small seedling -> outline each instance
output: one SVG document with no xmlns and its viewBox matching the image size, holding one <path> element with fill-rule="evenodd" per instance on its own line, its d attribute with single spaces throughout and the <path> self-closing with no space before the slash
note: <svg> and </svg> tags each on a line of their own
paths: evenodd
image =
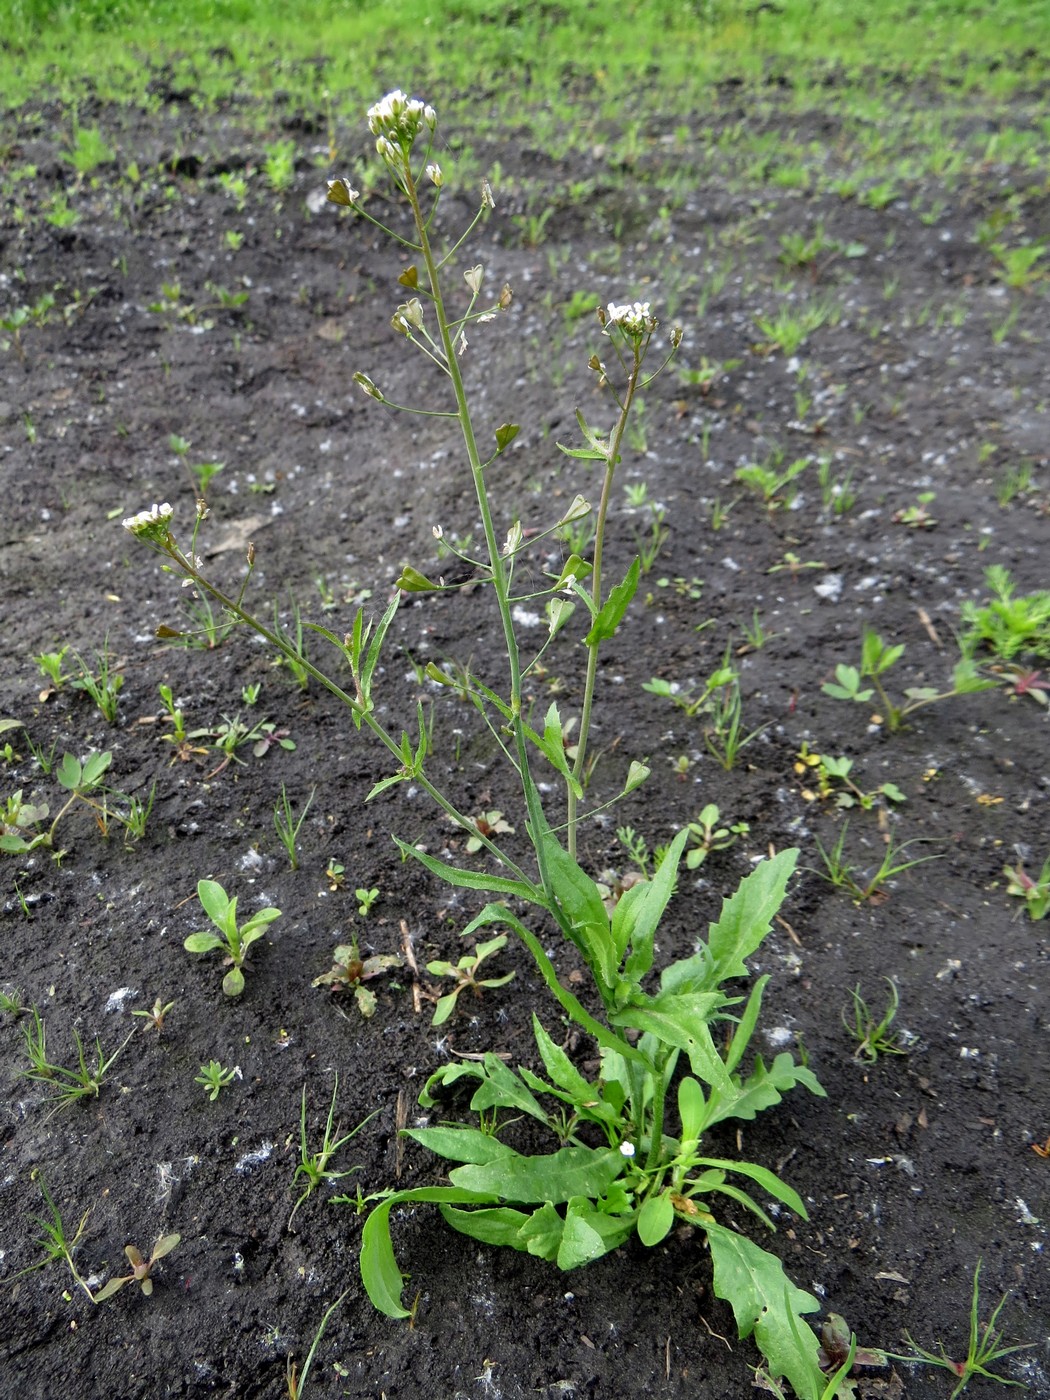
<svg viewBox="0 0 1050 1400">
<path fill-rule="evenodd" d="M 905 1055 L 909 1052 L 900 1043 L 897 1033 L 891 1030 L 899 1005 L 899 993 L 895 983 L 889 978 L 884 978 L 890 993 L 886 1010 L 878 1020 L 861 995 L 859 985 L 852 990 L 852 1014 L 845 1009 L 841 1013 L 842 1023 L 857 1045 L 853 1058 L 871 1064 L 876 1063 L 881 1055 Z"/>
<path fill-rule="evenodd" d="M 831 850 L 827 850 L 817 837 L 816 844 L 825 868 L 821 876 L 836 888 L 845 888 L 858 905 L 865 902 L 878 902 L 887 897 L 883 887 L 892 877 L 920 864 L 941 858 L 940 853 L 913 859 L 902 859 L 910 846 L 917 844 L 922 838 L 896 845 L 891 838 L 886 847 L 880 866 L 863 884 L 854 873 L 857 867 L 844 854 L 848 822 L 844 822 L 838 838 Z"/>
<path fill-rule="evenodd" d="M 950 1359 L 942 1344 L 938 1344 L 938 1353 L 933 1353 L 916 1344 L 909 1333 L 904 1333 L 912 1352 L 904 1355 L 888 1354 L 888 1359 L 906 1363 L 935 1366 L 946 1370 L 958 1380 L 948 1400 L 953 1400 L 962 1393 L 974 1376 L 980 1376 L 1005 1386 L 1023 1388 L 1025 1383 L 1010 1380 L 987 1369 L 994 1361 L 1027 1348 L 1019 1345 L 1002 1346 L 1002 1332 L 996 1330 L 996 1323 L 1009 1295 L 1004 1295 L 994 1310 L 988 1323 L 982 1327 L 979 1321 L 979 1280 L 981 1264 L 979 1259 L 975 1269 L 972 1293 L 968 1347 L 965 1359 L 960 1361 Z"/>
<path fill-rule="evenodd" d="M 199 901 L 219 934 L 206 930 L 193 933 L 184 940 L 184 946 L 188 951 L 199 954 L 224 949 L 228 952 L 222 963 L 230 968 L 223 978 L 223 993 L 231 997 L 240 995 L 244 989 L 244 968 L 249 947 L 262 936 L 266 926 L 281 916 L 281 911 L 271 906 L 258 911 L 239 927 L 236 919 L 237 897 L 230 899 L 221 885 L 214 881 L 204 879 L 198 882 L 197 890 Z"/>
<path fill-rule="evenodd" d="M 74 651 L 73 656 L 79 668 L 79 674 L 71 680 L 72 687 L 88 694 L 105 720 L 111 724 L 116 722 L 119 693 L 124 683 L 124 678 L 117 668 L 114 658 L 109 651 L 107 639 L 101 652 L 95 652 L 96 671 L 91 670 L 81 656 Z"/>
<path fill-rule="evenodd" d="M 164 1005 L 158 995 L 151 1009 L 139 1009 L 132 1012 L 133 1016 L 143 1019 L 144 1023 L 142 1029 L 146 1030 L 153 1029 L 159 1034 L 163 1029 L 167 1015 L 175 1005 L 174 1000 Z"/>
<path fill-rule="evenodd" d="M 39 1216 L 31 1217 L 42 1232 L 35 1242 L 42 1252 L 43 1257 L 20 1272 L 16 1278 L 61 1261 L 65 1263 L 76 1286 L 81 1289 L 94 1301 L 89 1287 L 74 1262 L 73 1254 L 84 1233 L 91 1210 L 84 1212 L 72 1237 L 68 1239 L 61 1215 L 53 1200 L 41 1173 L 38 1179 L 40 1188 L 47 1210 L 47 1217 Z"/>
<path fill-rule="evenodd" d="M 515 976 L 513 972 L 497 978 L 479 980 L 476 975 L 483 961 L 506 945 L 508 936 L 502 934 L 478 944 L 473 954 L 465 955 L 455 964 L 440 959 L 426 964 L 427 971 L 435 976 L 450 977 L 456 980 L 456 985 L 452 991 L 437 999 L 432 1025 L 441 1025 L 450 1017 L 462 992 L 470 989 L 476 997 L 481 997 L 481 988 L 495 988 L 506 984 Z"/>
<path fill-rule="evenodd" d="M 358 901 L 358 912 L 361 917 L 367 917 L 369 913 L 381 893 L 377 887 L 367 888 L 362 887 L 355 889 L 355 895 Z"/>
<path fill-rule="evenodd" d="M 296 816 L 284 784 L 282 783 L 281 797 L 274 809 L 274 823 L 275 829 L 288 855 L 292 870 L 298 869 L 298 854 L 297 843 L 299 832 L 311 807 L 316 790 L 312 789 L 309 797 L 301 812 Z"/>
<path fill-rule="evenodd" d="M 171 1252 L 180 1242 L 181 1236 L 176 1233 L 161 1237 L 156 1241 L 148 1260 L 143 1258 L 136 1246 L 132 1244 L 126 1245 L 124 1251 L 132 1270 L 129 1275 L 113 1278 L 97 1293 L 93 1295 L 95 1303 L 99 1303 L 113 1296 L 128 1283 L 138 1283 L 143 1294 L 148 1297 L 153 1293 L 153 1281 L 150 1274 L 156 1263 Z"/>
<path fill-rule="evenodd" d="M 1030 921 L 1040 921 L 1050 913 L 1050 856 L 1044 863 L 1038 876 L 1034 878 L 1028 875 L 1020 862 L 1015 868 L 1007 867 L 1003 870 L 1008 882 L 1007 894 L 1025 899 Z"/>
<path fill-rule="evenodd" d="M 699 868 L 710 852 L 726 849 L 732 845 L 738 837 L 749 833 L 749 825 L 745 822 L 738 822 L 728 826 L 720 826 L 721 816 L 716 804 L 707 804 L 700 812 L 695 822 L 689 823 L 690 843 L 686 853 L 686 867 L 691 870 Z"/>
<path fill-rule="evenodd" d="M 352 990 L 359 1010 L 366 1019 L 375 1014 L 377 1005 L 375 995 L 363 983 L 376 977 L 388 969 L 401 966 L 402 960 L 398 954 L 374 955 L 361 959 L 356 942 L 349 945 L 338 945 L 333 952 L 333 966 L 329 971 L 313 980 L 312 986 L 329 986 L 334 990 Z"/>
<path fill-rule="evenodd" d="M 219 1061 L 212 1059 L 206 1065 L 202 1064 L 194 1082 L 199 1084 L 207 1090 L 209 1099 L 213 1102 L 217 1100 L 222 1089 L 234 1081 L 240 1074 L 239 1068 L 227 1069 Z"/>
<path fill-rule="evenodd" d="M 466 852 L 473 854 L 482 849 L 486 839 L 501 834 L 513 834 L 514 829 L 504 818 L 502 811 L 498 810 L 491 810 L 482 813 L 472 819 L 477 829 L 477 834 L 469 837 L 466 843 Z"/>
<path fill-rule="evenodd" d="M 980 675 L 972 658 L 964 655 L 953 669 L 951 687 L 941 691 L 933 687 L 918 687 L 905 689 L 905 702 L 896 706 L 891 701 L 880 678 L 903 656 L 905 648 L 902 644 L 890 646 L 874 631 L 866 630 L 863 637 L 860 669 L 839 663 L 835 668 L 835 682 L 826 682 L 821 686 L 822 693 L 838 699 L 867 703 L 876 692 L 889 733 L 896 733 L 902 728 L 906 717 L 927 705 L 958 696 L 976 693 L 995 688 L 996 681 Z M 871 679 L 872 687 L 865 687 L 862 683 L 864 679 Z"/>
<path fill-rule="evenodd" d="M 64 645 L 59 651 L 36 655 L 32 658 L 39 668 L 41 672 L 50 682 L 53 690 L 60 690 L 65 683 L 72 677 L 64 671 L 64 660 L 70 648 Z"/>
<path fill-rule="evenodd" d="M 754 464 L 739 468 L 734 474 L 734 479 L 749 487 L 760 496 L 769 511 L 790 507 L 797 494 L 791 485 L 806 469 L 809 464 L 809 458 L 799 458 L 782 470 L 778 465 L 770 467 Z"/>
<path fill-rule="evenodd" d="M 901 524 L 913 529 L 929 530 L 934 528 L 937 522 L 928 508 L 935 498 L 936 493 L 932 491 L 921 492 L 917 497 L 915 504 L 898 510 L 892 517 L 893 522 Z"/>
<path fill-rule="evenodd" d="M 810 752 L 805 741 L 797 756 L 794 768 L 796 774 L 808 778 L 816 787 L 803 787 L 801 795 L 807 801 L 820 800 L 833 801 L 835 806 L 846 809 L 858 806 L 864 810 L 871 810 L 880 797 L 893 804 L 905 803 L 906 796 L 895 783 L 886 782 L 867 792 L 861 789 L 851 776 L 854 762 L 844 756 L 835 756 Z"/>
<path fill-rule="evenodd" d="M 308 1144 L 306 1120 L 306 1089 L 304 1084 L 301 1101 L 300 1130 L 300 1160 L 293 1177 L 293 1185 L 301 1177 L 305 1179 L 306 1186 L 293 1207 L 288 1222 L 289 1228 L 298 1209 L 322 1182 L 333 1182 L 352 1174 L 360 1169 L 356 1166 L 344 1171 L 335 1171 L 328 1165 L 336 1152 L 356 1135 L 380 1110 L 373 1112 L 347 1134 L 339 1137 L 339 1124 L 333 1130 L 333 1121 L 338 1091 L 338 1075 L 336 1075 L 321 1145 L 317 1151 L 311 1152 Z"/>
<path fill-rule="evenodd" d="M 98 1097 L 110 1070 L 131 1039 L 133 1031 L 108 1058 L 102 1050 L 100 1039 L 96 1036 L 94 1064 L 89 1063 L 89 1059 L 79 1032 L 74 1028 L 73 1035 L 77 1051 L 77 1065 L 71 1069 L 53 1062 L 46 1057 L 46 1025 L 33 1006 L 32 1020 L 24 1029 L 26 1055 L 30 1066 L 21 1072 L 22 1077 L 45 1085 L 48 1089 L 56 1111 L 67 1108 L 84 1098 Z"/>
<path fill-rule="evenodd" d="M 1050 591 L 1042 590 L 1023 597 L 1014 597 L 1015 586 L 1008 570 L 997 564 L 987 569 L 985 576 L 988 587 L 994 596 L 990 602 L 979 606 L 971 601 L 964 602 L 961 612 L 966 629 L 959 638 L 964 655 L 971 656 L 982 646 L 1000 662 L 1009 663 L 1022 655 L 1030 655 L 1039 660 L 1050 660 Z"/>
<path fill-rule="evenodd" d="M 328 864 L 325 871 L 325 877 L 329 883 L 329 888 L 333 893 L 345 888 L 346 882 L 345 866 L 333 858 Z"/>
</svg>

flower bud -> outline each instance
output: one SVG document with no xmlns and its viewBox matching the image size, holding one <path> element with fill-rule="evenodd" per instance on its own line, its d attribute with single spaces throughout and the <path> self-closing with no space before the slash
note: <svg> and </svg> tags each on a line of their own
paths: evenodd
<svg viewBox="0 0 1050 1400">
<path fill-rule="evenodd" d="M 427 176 L 435 186 L 440 188 L 443 183 L 443 174 L 440 165 L 435 162 L 427 164 L 426 171 Z"/>
<path fill-rule="evenodd" d="M 480 292 L 483 280 L 483 268 L 480 264 L 471 267 L 464 272 L 464 279 L 472 292 L 476 295 Z"/>
</svg>

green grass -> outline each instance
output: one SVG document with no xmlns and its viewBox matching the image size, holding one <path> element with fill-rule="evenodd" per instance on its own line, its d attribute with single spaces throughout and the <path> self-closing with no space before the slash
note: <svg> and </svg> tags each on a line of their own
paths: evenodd
<svg viewBox="0 0 1050 1400">
<path fill-rule="evenodd" d="M 521 0 L 509 10 L 502 0 L 217 0 L 8 0 L 4 47 L 0 54 L 0 89 L 11 107 L 49 93 L 72 99 L 89 85 L 102 97 L 141 101 L 158 65 L 168 65 L 173 86 L 188 86 L 200 106 L 243 91 L 318 104 L 326 88 L 339 110 L 348 110 L 394 86 L 417 88 L 447 106 L 450 92 L 508 112 L 528 78 L 531 108 L 553 99 L 566 120 L 591 124 L 602 111 L 611 116 L 626 96 L 643 108 L 671 115 L 677 104 L 688 122 L 691 100 L 720 79 L 758 80 L 772 73 L 803 87 L 815 71 L 834 69 L 843 80 L 859 72 L 950 75 L 954 83 L 1000 92 L 1046 73 L 1050 41 L 1050 7 L 1030 0 L 881 0 L 874 6 L 858 6 L 855 0 L 781 0 L 779 12 L 744 0 L 692 0 L 692 4 L 632 0 L 616 8 L 594 0 Z"/>
</svg>

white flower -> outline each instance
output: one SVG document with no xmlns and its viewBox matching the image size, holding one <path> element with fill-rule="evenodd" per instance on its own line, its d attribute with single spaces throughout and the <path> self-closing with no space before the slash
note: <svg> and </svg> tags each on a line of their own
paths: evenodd
<svg viewBox="0 0 1050 1400">
<path fill-rule="evenodd" d="M 169 531 L 169 523 L 173 515 L 173 508 L 169 503 L 155 504 L 148 510 L 144 510 L 122 521 L 124 529 L 138 538 L 153 539 L 163 543 L 167 538 Z"/>
<path fill-rule="evenodd" d="M 440 187 L 443 183 L 443 174 L 440 165 L 434 162 L 430 162 L 426 168 L 426 174 L 435 186 Z"/>
<path fill-rule="evenodd" d="M 423 123 L 432 132 L 436 125 L 436 114 L 433 108 L 416 99 L 409 99 L 400 89 L 395 89 L 367 110 L 368 127 L 374 136 L 403 149 L 410 147 Z M 387 154 L 380 146 L 380 154 Z"/>
<path fill-rule="evenodd" d="M 634 1157 L 636 1150 L 634 1144 L 625 1141 L 620 1143 L 619 1151 L 624 1157 L 629 1159 Z"/>
<path fill-rule="evenodd" d="M 636 302 L 632 304 L 624 304 L 608 303 L 605 330 L 607 335 L 611 326 L 617 326 L 630 338 L 639 338 L 654 331 L 657 324 L 656 318 L 650 313 L 650 303 Z"/>
</svg>

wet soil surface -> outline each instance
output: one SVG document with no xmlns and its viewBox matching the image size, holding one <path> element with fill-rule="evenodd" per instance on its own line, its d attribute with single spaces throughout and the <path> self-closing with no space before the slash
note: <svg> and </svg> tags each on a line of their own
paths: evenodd
<svg viewBox="0 0 1050 1400">
<path fill-rule="evenodd" d="M 127 843 L 77 803 L 47 849 L 2 857 L 2 983 L 45 1021 L 49 1057 L 74 1065 L 76 1036 L 110 1054 L 133 1032 L 97 1096 L 54 1113 L 47 1086 L 23 1078 L 29 1010 L 2 1016 L 2 1390 L 20 1396 L 279 1397 L 339 1294 L 307 1385 L 317 1397 L 746 1396 L 758 1356 L 713 1295 L 702 1237 L 684 1229 L 651 1251 L 636 1242 L 574 1275 L 452 1235 L 428 1206 L 398 1215 L 394 1240 L 417 1305 L 413 1326 L 376 1315 L 356 1275 L 362 1216 L 330 1197 L 438 1181 L 437 1164 L 396 1132 L 419 1119 L 420 1084 L 447 1057 L 490 1050 L 532 1064 L 531 1014 L 562 1024 L 524 952 L 509 945 L 491 966 L 516 975 L 436 1030 L 406 968 L 375 979 L 375 1016 L 312 984 L 337 944 L 451 960 L 481 896 L 451 892 L 399 856 L 389 832 L 484 868 L 420 791 L 363 799 L 388 767 L 328 692 L 297 682 L 244 630 L 211 647 L 157 641 L 156 627 L 190 630 L 193 598 L 120 528 L 122 516 L 169 499 L 185 543 L 194 509 L 187 467 L 219 462 L 200 546 L 214 578 L 236 591 L 250 540 L 258 561 L 248 599 L 265 616 L 347 630 L 359 605 L 379 615 L 403 562 L 440 573 L 432 528 L 477 547 L 478 518 L 453 423 L 391 414 L 350 382 L 363 369 L 396 401 L 441 408 L 440 386 L 389 327 L 404 261 L 376 230 L 322 203 L 328 164 L 314 117 L 247 106 L 207 117 L 159 78 L 154 111 L 79 108 L 79 124 L 99 128 L 114 158 L 80 177 L 65 157 L 72 114 L 49 106 L 5 118 L 2 308 L 36 313 L 0 338 L 1 713 L 25 725 L 7 732 L 2 791 L 59 811 L 66 794 L 33 755 L 111 753 L 111 786 L 154 803 L 144 837 Z M 618 792 L 630 757 L 647 757 L 653 777 L 619 807 L 584 826 L 581 859 L 597 875 L 631 869 L 617 826 L 660 846 L 710 802 L 746 831 L 683 877 L 660 954 L 687 952 L 752 863 L 771 848 L 799 845 L 801 873 L 752 971 L 768 974 L 762 1048 L 802 1047 L 828 1097 L 797 1093 L 716 1146 L 779 1170 L 808 1204 L 770 1240 L 792 1276 L 873 1345 L 965 1351 L 973 1273 L 980 1259 L 982 1318 L 1008 1293 L 998 1324 L 1022 1350 L 997 1365 L 1033 1396 L 1050 1396 L 1046 1238 L 1050 1201 L 1046 928 L 1008 894 L 1004 865 L 1037 870 L 1050 851 L 1050 735 L 1046 707 L 1008 685 L 923 707 L 894 735 L 875 709 L 822 694 L 838 663 L 858 663 L 864 627 L 905 648 L 890 689 L 948 685 L 965 600 L 987 601 L 986 566 L 1005 565 L 1022 595 L 1049 583 L 1045 290 L 1008 287 L 988 241 L 1034 245 L 1050 236 L 1045 176 L 1003 133 L 1038 133 L 1039 93 L 1002 109 L 901 92 L 883 142 L 881 183 L 857 153 L 881 131 L 837 115 L 832 86 L 820 111 L 797 111 L 787 90 L 718 92 L 693 124 L 656 123 L 633 145 L 607 130 L 555 160 L 528 127 L 457 133 L 461 170 L 501 165 L 496 212 L 460 258 L 515 289 L 512 310 L 474 335 L 464 361 L 483 433 L 514 420 L 523 432 L 492 473 L 499 527 L 545 528 L 591 477 L 555 445 L 577 443 L 574 409 L 602 425 L 612 416 L 585 362 L 603 343 L 589 306 L 637 296 L 686 329 L 679 365 L 652 384 L 622 469 L 608 545 L 610 577 L 659 531 L 662 543 L 602 667 L 591 800 Z M 480 586 L 403 602 L 384 658 L 379 700 L 392 727 L 433 709 L 436 780 L 471 814 L 500 809 L 523 831 L 512 786 L 473 707 L 420 677 L 428 660 L 500 683 L 500 637 L 488 595 Z M 186 953 L 200 877 L 218 879 L 246 910 L 282 910 L 252 953 L 243 996 L 224 998 L 218 958 Z M 35 1271 L 45 1182 L 70 1231 L 88 1211 L 76 1263 L 94 1286 L 125 1269 L 123 1246 L 181 1234 L 147 1298 L 134 1285 L 94 1307 L 59 1265 Z M 758 731 L 728 772 L 707 749 L 704 720 L 643 688 L 653 677 L 696 692 L 728 648 L 741 676 L 744 732 Z M 311 1142 L 318 1140 L 336 1082 L 343 1131 L 374 1115 L 331 1164 L 348 1175 L 293 1208 L 302 1092 Z M 112 724 L 70 682 L 53 689 L 31 658 L 69 646 L 90 662 L 107 645 L 124 681 Z M 856 988 L 879 1016 L 891 992 L 898 989 L 897 1053 L 866 1063 L 842 1022 Z M 863 793 L 890 782 L 905 800 L 843 810 L 821 792 L 805 753 L 849 757 Z M 865 886 L 892 842 L 925 859 L 859 902 L 821 877 L 838 838 Z M 575 714 L 583 655 L 565 633 L 532 676 L 532 699 Z M 859 1381 L 864 1396 L 946 1397 L 954 1377 L 897 1363 Z M 733 473 L 807 462 L 770 508 Z M 282 790 L 305 817 L 293 871 L 271 819 Z M 238 718 L 296 746 L 242 744 L 227 762 L 216 733 Z M 292 186 L 274 194 L 263 173 L 267 143 L 295 142 Z M 945 160 L 908 160 L 908 133 L 940 122 Z M 768 321 L 811 312 L 812 327 L 798 347 L 777 348 Z M 214 1102 L 194 1078 L 212 1058 L 236 1073 Z M 196 736 L 176 745 L 157 687 L 164 684 Z M 445 199 L 439 218 L 450 232 L 473 213 L 473 197 Z M 528 567 L 554 569 L 567 547 L 544 540 Z M 130 1012 L 173 1001 L 159 1034 Z M 561 978 L 579 979 L 574 950 L 553 948 Z M 355 889 L 379 892 L 364 916 Z"/>
</svg>

